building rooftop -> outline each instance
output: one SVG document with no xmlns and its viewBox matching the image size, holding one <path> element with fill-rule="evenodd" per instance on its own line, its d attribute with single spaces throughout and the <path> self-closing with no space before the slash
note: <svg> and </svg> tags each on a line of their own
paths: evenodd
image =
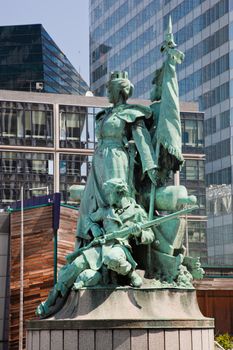
<svg viewBox="0 0 233 350">
<path fill-rule="evenodd" d="M 53 104 L 53 103 L 74 105 L 100 107 L 107 107 L 112 105 L 108 101 L 107 97 L 85 96 L 76 95 L 60 94 L 47 93 L 31 92 L 11 91 L 7 90 L 0 90 L 0 100 L 20 101 L 24 101 L 42 103 L 49 103 Z M 199 112 L 198 107 L 198 103 L 192 102 L 180 102 L 180 107 L 181 111 L 192 112 Z M 149 106 L 151 104 L 151 100 L 135 99 L 132 98 L 128 100 L 130 104 L 140 104 L 145 106 Z"/>
</svg>

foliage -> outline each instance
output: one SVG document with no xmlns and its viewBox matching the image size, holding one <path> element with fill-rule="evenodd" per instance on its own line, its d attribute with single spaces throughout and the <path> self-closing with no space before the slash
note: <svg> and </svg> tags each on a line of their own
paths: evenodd
<svg viewBox="0 0 233 350">
<path fill-rule="evenodd" d="M 233 336 L 229 335 L 231 334 L 226 333 L 225 334 L 219 335 L 215 337 L 215 339 L 225 350 L 229 350 L 233 348 Z"/>
</svg>

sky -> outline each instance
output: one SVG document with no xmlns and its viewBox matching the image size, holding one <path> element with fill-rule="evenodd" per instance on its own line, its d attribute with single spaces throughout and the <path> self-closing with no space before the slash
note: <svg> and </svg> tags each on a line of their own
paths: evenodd
<svg viewBox="0 0 233 350">
<path fill-rule="evenodd" d="M 34 24 L 39 23 L 43 25 L 45 29 L 76 69 L 88 84 L 89 82 L 89 35 L 88 0 L 6 0 L 0 0 L 1 9 L 0 14 L 0 25 Z"/>
</svg>

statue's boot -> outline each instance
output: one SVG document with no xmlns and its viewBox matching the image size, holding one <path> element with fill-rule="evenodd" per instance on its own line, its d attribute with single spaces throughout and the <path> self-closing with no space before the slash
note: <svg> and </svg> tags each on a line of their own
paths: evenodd
<svg viewBox="0 0 233 350">
<path fill-rule="evenodd" d="M 43 318 L 49 311 L 48 306 L 47 308 L 47 303 L 46 305 L 43 301 L 41 304 L 37 306 L 36 311 L 35 313 L 37 314 L 35 315 L 41 318 Z"/>
<path fill-rule="evenodd" d="M 132 285 L 132 286 L 137 288 L 141 287 L 142 283 L 143 283 L 142 279 L 139 275 L 135 270 L 132 270 L 128 275 L 130 279 L 130 285 Z"/>
<path fill-rule="evenodd" d="M 67 288 L 66 291 L 64 290 L 62 295 L 59 293 L 54 304 L 49 306 L 47 302 L 47 300 L 39 305 L 36 310 L 36 315 L 40 317 L 41 319 L 46 318 L 58 312 L 63 306 L 65 302 L 66 301 L 70 291 L 71 290 Z"/>
<path fill-rule="evenodd" d="M 59 311 L 64 304 L 67 297 L 71 288 L 77 277 L 82 271 L 84 265 L 80 264 L 80 265 L 73 263 L 64 266 L 59 272 L 58 278 L 58 282 L 50 292 L 48 297 L 46 301 L 41 303 L 36 310 L 36 315 L 40 317 L 40 318 L 44 318 L 49 316 Z"/>
<path fill-rule="evenodd" d="M 46 301 L 41 303 L 37 308 L 36 311 L 36 315 L 40 317 L 42 317 L 48 314 L 50 306 L 54 305 L 59 294 L 59 291 L 58 291 L 55 286 L 49 293 L 48 297 Z"/>
</svg>

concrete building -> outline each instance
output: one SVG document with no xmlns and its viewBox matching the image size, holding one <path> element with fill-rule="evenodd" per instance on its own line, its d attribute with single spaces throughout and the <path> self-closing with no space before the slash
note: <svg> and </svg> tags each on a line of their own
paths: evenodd
<svg viewBox="0 0 233 350">
<path fill-rule="evenodd" d="M 171 15 L 173 24 L 173 33 L 181 51 L 185 52 L 185 61 L 177 67 L 181 101 L 198 101 L 200 110 L 205 112 L 206 182 L 207 186 L 230 185 L 230 193 L 232 193 L 231 185 L 232 177 L 232 99 L 233 95 L 232 84 L 232 29 L 233 7 L 232 0 L 196 0 L 192 1 L 182 0 L 120 0 L 116 1 L 98 0 L 90 0 L 90 56 L 91 88 L 98 95 L 104 95 L 104 84 L 108 72 L 119 69 L 128 70 L 130 78 L 135 86 L 135 96 L 141 98 L 148 98 L 151 87 L 151 83 L 153 72 L 162 65 L 163 58 L 160 49 L 167 27 L 169 14 Z M 210 242 L 209 256 L 211 263 L 224 264 L 233 264 L 233 225 L 232 208 L 225 213 L 209 212 L 208 229 L 208 238 Z M 222 232 L 227 232 L 227 239 L 222 239 Z M 197 143 L 204 138 L 199 133 Z M 194 141 L 191 131 L 190 136 Z"/>
<path fill-rule="evenodd" d="M 88 88 L 86 83 L 64 54 L 45 30 L 41 24 L 34 24 L 30 25 L 22 25 L 0 26 L 0 89 L 27 91 L 37 91 L 51 93 L 76 94 L 84 95 Z"/>
</svg>

